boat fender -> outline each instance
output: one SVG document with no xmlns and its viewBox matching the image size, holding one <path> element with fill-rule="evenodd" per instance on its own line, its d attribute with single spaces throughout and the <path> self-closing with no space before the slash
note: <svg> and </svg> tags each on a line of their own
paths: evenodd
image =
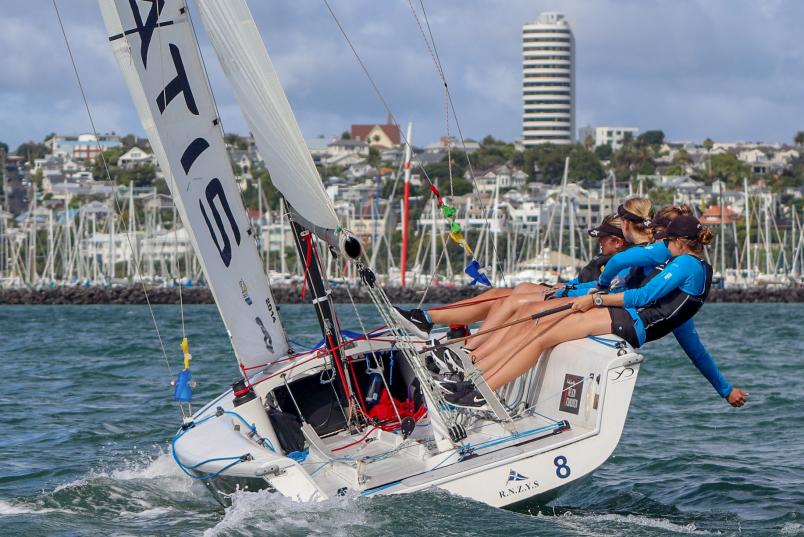
<svg viewBox="0 0 804 537">
<path fill-rule="evenodd" d="M 383 384 L 382 373 L 376 369 L 368 369 L 367 372 L 369 375 L 369 382 L 365 396 L 365 402 L 367 406 L 374 406 L 379 400 L 380 394 Z"/>
<path fill-rule="evenodd" d="M 305 448 L 305 439 L 300 422 L 297 416 L 293 414 L 274 409 L 268 410 L 268 416 L 277 438 L 280 446 L 285 453 L 303 452 Z"/>
</svg>

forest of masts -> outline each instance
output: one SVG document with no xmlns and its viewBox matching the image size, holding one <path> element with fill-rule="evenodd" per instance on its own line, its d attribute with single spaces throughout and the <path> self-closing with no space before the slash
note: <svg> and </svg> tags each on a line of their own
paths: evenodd
<svg viewBox="0 0 804 537">
<path fill-rule="evenodd" d="M 102 200 L 71 199 L 68 194 L 59 208 L 51 202 L 44 207 L 34 194 L 27 214 L 12 227 L 7 220 L 0 219 L 0 287 L 123 286 L 141 282 L 155 286 L 204 285 L 203 271 L 170 197 L 148 187 L 119 186 L 115 194 Z M 592 213 L 590 203 L 584 211 L 566 189 L 566 175 L 558 197 L 544 204 L 537 222 L 516 222 L 502 209 L 498 188 L 481 218 L 467 219 L 468 207 L 457 207 L 457 216 L 475 256 L 494 285 L 513 285 L 522 281 L 544 281 L 552 284 L 572 277 L 579 266 L 597 253 L 597 245 L 578 223 L 579 212 L 587 213 L 586 221 L 597 221 L 605 215 Z M 784 227 L 776 223 L 770 194 L 749 194 L 746 184 L 741 220 L 712 225 L 716 238 L 706 255 L 724 286 L 800 285 L 804 260 L 804 225 L 796 210 Z M 408 286 L 463 285 L 470 281 L 463 270 L 473 257 L 449 239 L 448 229 L 433 200 L 413 199 L 419 210 L 412 210 L 406 282 Z M 260 190 L 258 210 L 251 220 L 266 272 L 274 285 L 300 283 L 305 268 L 293 249 L 288 220 L 281 210 L 269 211 L 265 196 Z M 361 236 L 369 261 L 386 285 L 401 285 L 401 200 L 371 200 L 371 224 Z M 354 272 L 319 244 L 321 262 L 332 283 L 357 283 Z M 601 197 L 612 199 L 607 208 L 616 207 L 617 199 L 641 189 L 641 185 L 622 192 L 606 180 L 601 184 Z M 356 216 L 354 207 L 335 204 L 346 229 Z"/>
</svg>

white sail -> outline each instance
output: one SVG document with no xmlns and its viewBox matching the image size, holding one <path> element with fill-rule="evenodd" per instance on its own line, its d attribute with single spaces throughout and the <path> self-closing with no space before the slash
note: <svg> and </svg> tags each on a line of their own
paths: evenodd
<svg viewBox="0 0 804 537">
<path fill-rule="evenodd" d="M 338 229 L 338 220 L 313 161 L 274 67 L 245 0 L 197 0 L 202 20 L 225 73 L 233 88 L 237 99 L 274 183 L 297 213 L 308 222 L 323 229 Z"/>
<path fill-rule="evenodd" d="M 250 372 L 287 353 L 288 343 L 260 259 L 247 215 L 234 179 L 213 101 L 184 0 L 137 1 L 133 0 L 98 0 L 113 50 L 181 217 L 187 229 L 228 332 L 238 361 Z"/>
</svg>

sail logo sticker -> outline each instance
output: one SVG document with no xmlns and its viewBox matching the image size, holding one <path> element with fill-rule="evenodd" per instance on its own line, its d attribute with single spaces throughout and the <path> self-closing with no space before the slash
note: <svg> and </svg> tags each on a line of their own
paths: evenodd
<svg viewBox="0 0 804 537">
<path fill-rule="evenodd" d="M 497 491 L 499 498 L 506 498 L 520 494 L 528 491 L 532 491 L 539 487 L 539 484 L 537 480 L 532 480 L 513 469 L 510 469 L 508 475 L 504 488 Z"/>
<path fill-rule="evenodd" d="M 580 408 L 580 401 L 583 388 L 584 377 L 570 374 L 565 374 L 564 382 L 558 410 L 578 415 Z"/>
<path fill-rule="evenodd" d="M 243 279 L 242 278 L 239 282 L 239 286 L 242 294 L 242 296 L 247 305 L 251 306 L 252 304 L 252 300 L 249 295 L 248 293 L 248 289 Z"/>
<path fill-rule="evenodd" d="M 629 379 L 633 377 L 635 373 L 634 367 L 626 366 L 619 369 L 611 370 L 609 374 L 609 379 L 613 382 L 621 382 Z"/>
<path fill-rule="evenodd" d="M 519 473 L 515 470 L 511 469 L 509 472 L 508 478 L 505 484 L 507 485 L 509 483 L 513 481 L 525 481 L 529 478 Z"/>
</svg>

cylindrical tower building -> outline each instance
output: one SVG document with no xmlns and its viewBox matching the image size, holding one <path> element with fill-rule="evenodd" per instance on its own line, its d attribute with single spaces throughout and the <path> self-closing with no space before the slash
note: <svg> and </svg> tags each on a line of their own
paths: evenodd
<svg viewBox="0 0 804 537">
<path fill-rule="evenodd" d="M 548 12 L 541 14 L 535 22 L 523 25 L 523 144 L 528 147 L 546 143 L 565 144 L 574 142 L 575 124 L 575 43 L 572 31 L 563 14 Z"/>
</svg>

